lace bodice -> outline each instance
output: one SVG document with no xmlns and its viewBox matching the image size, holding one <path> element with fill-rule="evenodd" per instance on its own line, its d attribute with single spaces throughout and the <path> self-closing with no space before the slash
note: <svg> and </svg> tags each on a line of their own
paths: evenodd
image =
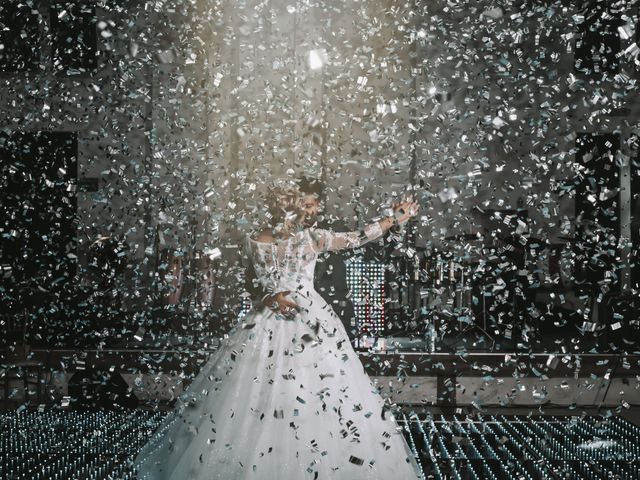
<svg viewBox="0 0 640 480">
<path fill-rule="evenodd" d="M 323 252 L 357 248 L 382 236 L 383 232 L 378 221 L 366 226 L 363 231 L 341 232 L 335 232 L 325 229 L 311 228 L 300 231 L 286 239 L 277 239 L 272 242 L 259 242 L 247 236 L 245 240 L 245 248 L 248 259 L 252 262 L 258 280 L 267 292 L 274 293 L 287 290 L 295 291 L 302 285 L 313 285 L 314 270 L 318 255 Z"/>
</svg>

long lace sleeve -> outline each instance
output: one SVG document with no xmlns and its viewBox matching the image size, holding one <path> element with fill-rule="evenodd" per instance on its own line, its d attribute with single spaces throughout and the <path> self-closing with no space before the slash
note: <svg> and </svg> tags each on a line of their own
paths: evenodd
<svg viewBox="0 0 640 480">
<path fill-rule="evenodd" d="M 249 246 L 245 244 L 242 252 L 241 261 L 243 268 L 244 266 L 245 279 L 244 288 L 250 295 L 253 300 L 261 300 L 269 294 L 266 290 L 264 286 L 260 281 L 257 275 L 252 261 L 250 257 L 250 251 Z"/>
<path fill-rule="evenodd" d="M 340 250 L 357 248 L 367 243 L 377 239 L 383 235 L 383 231 L 378 221 L 368 224 L 362 231 L 340 232 L 335 232 L 323 229 L 314 229 L 309 232 L 314 250 L 318 252 L 335 251 Z"/>
</svg>

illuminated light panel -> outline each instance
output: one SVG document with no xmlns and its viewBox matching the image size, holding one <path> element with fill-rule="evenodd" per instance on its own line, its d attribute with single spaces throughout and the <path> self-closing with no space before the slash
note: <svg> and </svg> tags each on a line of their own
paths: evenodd
<svg viewBox="0 0 640 480">
<path fill-rule="evenodd" d="M 324 61 L 325 52 L 322 50 L 311 50 L 309 53 L 309 68 L 316 70 L 322 68 Z"/>
<path fill-rule="evenodd" d="M 356 259 L 347 264 L 347 284 L 354 309 L 356 324 L 358 332 L 366 331 L 372 334 L 383 334 L 385 324 L 384 307 L 385 294 L 384 289 L 385 271 L 383 263 L 365 262 L 361 259 Z"/>
</svg>

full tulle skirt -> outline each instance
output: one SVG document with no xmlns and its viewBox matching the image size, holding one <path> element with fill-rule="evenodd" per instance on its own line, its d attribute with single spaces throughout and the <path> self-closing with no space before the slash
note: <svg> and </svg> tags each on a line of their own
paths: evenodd
<svg viewBox="0 0 640 480">
<path fill-rule="evenodd" d="M 135 459 L 139 479 L 268 479 L 291 480 L 314 479 L 406 479 L 423 478 L 399 426 L 389 411 L 383 416 L 384 401 L 366 372 L 346 333 L 341 321 L 317 292 L 309 289 L 306 294 L 292 293 L 292 298 L 302 309 L 293 319 L 286 319 L 265 308 L 252 310 L 230 332 L 210 357 L 180 400 L 176 408 Z"/>
</svg>

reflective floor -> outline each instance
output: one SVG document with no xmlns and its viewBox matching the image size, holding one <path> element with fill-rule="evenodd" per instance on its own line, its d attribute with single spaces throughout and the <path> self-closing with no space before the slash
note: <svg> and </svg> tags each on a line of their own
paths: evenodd
<svg viewBox="0 0 640 480">
<path fill-rule="evenodd" d="M 573 416 L 451 415 L 418 414 L 408 408 L 397 414 L 399 424 L 418 459 L 427 479 L 479 479 L 640 479 L 639 452 L 640 428 L 622 417 Z M 167 413 L 136 410 L 119 412 L 111 411 L 33 411 L 24 410 L 0 413 L 0 477 L 8 479 L 88 479 L 135 479 L 129 463 Z"/>
</svg>

